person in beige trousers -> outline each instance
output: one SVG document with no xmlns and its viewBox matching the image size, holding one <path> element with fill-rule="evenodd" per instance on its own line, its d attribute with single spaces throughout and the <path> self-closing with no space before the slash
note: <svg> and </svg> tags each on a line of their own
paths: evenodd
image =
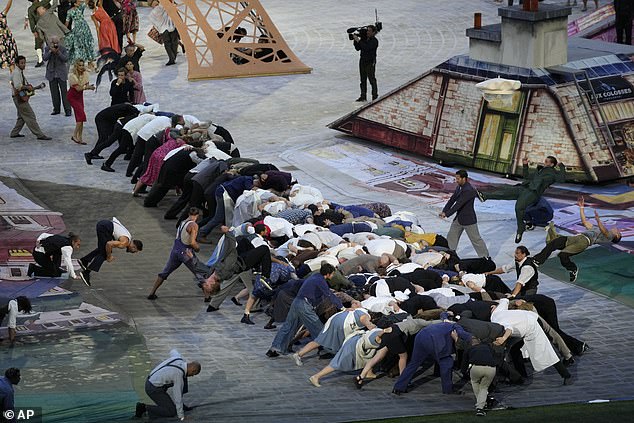
<svg viewBox="0 0 634 423">
<path fill-rule="evenodd" d="M 20 132 L 25 124 L 39 140 L 50 140 L 52 139 L 43 133 L 38 124 L 35 114 L 28 101 L 23 101 L 22 97 L 34 91 L 33 86 L 25 79 L 24 72 L 26 64 L 26 58 L 23 56 L 17 56 L 17 66 L 11 75 L 11 81 L 13 93 L 13 101 L 17 110 L 17 118 L 16 123 L 10 134 L 10 138 L 24 137 Z"/>
</svg>

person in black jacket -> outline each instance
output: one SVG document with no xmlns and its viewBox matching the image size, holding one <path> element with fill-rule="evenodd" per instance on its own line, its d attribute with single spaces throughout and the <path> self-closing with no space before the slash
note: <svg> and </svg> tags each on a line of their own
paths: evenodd
<svg viewBox="0 0 634 423">
<path fill-rule="evenodd" d="M 110 139 L 110 136 L 113 132 L 118 119 L 130 116 L 136 117 L 139 113 L 139 110 L 129 103 L 124 103 L 108 107 L 100 111 L 95 117 L 95 122 L 97 130 L 98 138 L 94 148 L 91 151 L 84 154 L 85 161 L 88 165 L 92 165 L 92 159 L 103 159 L 103 157 L 99 155 L 102 150 L 108 147 L 115 142 L 115 139 Z"/>
<path fill-rule="evenodd" d="M 353 33 L 353 44 L 356 50 L 360 52 L 359 68 L 360 76 L 360 85 L 361 95 L 356 101 L 362 102 L 367 100 L 367 80 L 369 80 L 372 90 L 372 100 L 375 100 L 378 96 L 378 92 L 377 83 L 375 75 L 376 55 L 379 43 L 375 36 L 377 31 L 375 25 L 369 25 L 367 28 L 367 36 L 363 40 L 357 35 Z"/>
<path fill-rule="evenodd" d="M 126 76 L 126 70 L 122 68 L 117 71 L 117 79 L 112 81 L 110 90 L 111 102 L 111 106 L 124 103 L 134 103 L 134 83 L 129 76 Z"/>
<path fill-rule="evenodd" d="M 448 243 L 451 250 L 456 250 L 463 231 L 465 230 L 479 258 L 480 257 L 490 257 L 486 244 L 480 235 L 477 224 L 477 219 L 474 208 L 474 201 L 477 196 L 477 192 L 469 182 L 467 170 L 458 170 L 455 175 L 455 180 L 458 185 L 439 216 L 443 218 L 449 217 L 456 212 L 456 216 L 452 223 L 447 236 Z"/>
<path fill-rule="evenodd" d="M 32 254 L 37 264 L 29 264 L 27 273 L 29 277 L 32 275 L 50 277 L 57 277 L 61 276 L 63 272 L 60 266 L 63 259 L 70 278 L 76 279 L 80 278 L 75 274 L 71 259 L 72 253 L 80 248 L 81 241 L 79 236 L 71 232 L 68 236 L 58 235 L 53 235 L 45 233 L 39 236 Z"/>
<path fill-rule="evenodd" d="M 615 23 L 617 43 L 631 45 L 632 43 L 632 22 L 634 15 L 634 5 L 631 0 L 614 0 L 615 18 Z"/>
<path fill-rule="evenodd" d="M 198 147 L 193 150 L 180 150 L 165 160 L 160 170 L 159 175 L 157 180 L 144 200 L 143 207 L 158 207 L 158 202 L 163 199 L 170 189 L 183 186 L 185 176 L 196 164 L 203 160 L 200 156 L 204 154 L 203 150 Z"/>
</svg>

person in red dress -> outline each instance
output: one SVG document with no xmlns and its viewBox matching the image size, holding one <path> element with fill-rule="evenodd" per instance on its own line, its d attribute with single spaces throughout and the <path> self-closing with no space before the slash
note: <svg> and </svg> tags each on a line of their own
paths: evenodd
<svg viewBox="0 0 634 423">
<path fill-rule="evenodd" d="M 74 64 L 68 80 L 70 87 L 67 93 L 67 98 L 74 112 L 76 123 L 74 132 L 71 138 L 75 143 L 84 145 L 87 143 L 83 141 L 83 125 L 86 120 L 86 115 L 84 110 L 83 91 L 88 90 L 95 90 L 95 86 L 91 84 L 90 85 L 88 73 L 83 60 L 77 60 Z"/>
<path fill-rule="evenodd" d="M 93 0 L 88 1 L 88 7 L 94 11 L 91 17 L 97 30 L 99 50 L 103 53 L 106 49 L 113 49 L 117 54 L 121 54 L 121 48 L 119 44 L 116 28 L 114 23 L 110 17 L 102 7 L 102 0 L 98 0 L 96 4 Z"/>
</svg>

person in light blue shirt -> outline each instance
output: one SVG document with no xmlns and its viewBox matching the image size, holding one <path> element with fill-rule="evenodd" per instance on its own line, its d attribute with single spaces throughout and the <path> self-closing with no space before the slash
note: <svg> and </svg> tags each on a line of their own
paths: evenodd
<svg viewBox="0 0 634 423">
<path fill-rule="evenodd" d="M 189 362 L 185 361 L 181 355 L 175 348 L 170 351 L 170 358 L 166 359 L 153 369 L 146 381 L 145 388 L 146 393 L 157 405 L 147 405 L 143 403 L 137 403 L 136 408 L 135 417 L 140 418 L 147 412 L 151 418 L 162 417 L 172 417 L 177 416 L 182 422 L 185 417 L 184 413 L 186 407 L 183 404 L 182 395 L 188 392 L 187 378 L 200 374 L 201 368 L 201 364 L 195 361 Z"/>
</svg>

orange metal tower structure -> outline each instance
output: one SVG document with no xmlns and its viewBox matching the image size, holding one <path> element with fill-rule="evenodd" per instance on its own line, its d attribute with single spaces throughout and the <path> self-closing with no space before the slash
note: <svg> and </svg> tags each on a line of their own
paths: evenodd
<svg viewBox="0 0 634 423">
<path fill-rule="evenodd" d="M 187 50 L 188 70 L 188 79 L 208 79 L 310 73 L 312 69 L 301 62 L 289 47 L 258 0 L 237 1 L 189 0 L 159 0 L 174 23 Z"/>
</svg>

